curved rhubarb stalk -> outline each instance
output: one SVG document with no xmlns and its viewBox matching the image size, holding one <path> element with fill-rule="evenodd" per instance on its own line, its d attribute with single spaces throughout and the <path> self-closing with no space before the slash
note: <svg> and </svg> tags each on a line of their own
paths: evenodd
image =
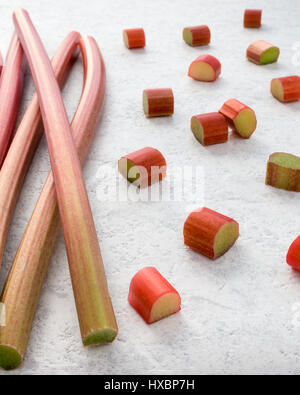
<svg viewBox="0 0 300 395">
<path fill-rule="evenodd" d="M 32 323 L 43 282 L 60 227 L 58 208 L 54 183 L 52 173 L 50 173 L 41 193 L 16 255 L 3 293 L 2 300 L 6 309 L 6 327 L 0 329 L 0 366 L 8 368 L 16 368 L 21 362 L 24 355 Z M 81 99 L 72 123 L 74 138 L 82 164 L 86 157 L 94 136 L 103 105 L 105 90 L 105 70 L 99 49 L 94 39 L 89 36 L 80 40 L 80 45 L 84 63 L 85 83 Z M 12 362 L 9 366 L 9 357 L 12 353 Z M 84 291 L 89 292 L 88 286 Z"/>
<path fill-rule="evenodd" d="M 0 104 L 1 102 L 0 111 L 0 168 L 1 168 L 10 145 L 18 114 L 19 106 L 22 93 L 23 83 L 23 72 L 22 68 L 23 58 L 23 49 L 16 33 L 14 33 L 11 41 L 5 61 L 5 66 L 2 73 L 0 83 Z"/>
<path fill-rule="evenodd" d="M 82 338 L 84 345 L 96 344 L 113 341 L 117 333 L 117 327 L 106 280 L 98 239 L 82 174 L 81 166 L 73 139 L 72 132 L 59 88 L 56 81 L 48 56 L 26 10 L 20 9 L 14 12 L 13 19 L 31 70 L 38 95 L 47 141 L 53 175 L 67 253 Z"/>
<path fill-rule="evenodd" d="M 25 113 L 12 142 L 0 172 L 0 219 L 0 267 L 2 259 L 8 231 L 16 203 L 27 172 L 43 133 L 42 123 L 37 94 L 35 93 Z M 71 32 L 62 43 L 52 60 L 52 66 L 59 84 L 62 85 L 76 57 L 75 51 L 81 35 L 77 32 Z"/>
</svg>

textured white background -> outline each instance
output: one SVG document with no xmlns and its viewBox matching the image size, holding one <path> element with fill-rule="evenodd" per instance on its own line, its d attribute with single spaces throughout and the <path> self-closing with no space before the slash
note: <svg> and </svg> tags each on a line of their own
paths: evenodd
<svg viewBox="0 0 300 395">
<path fill-rule="evenodd" d="M 285 254 L 291 242 L 300 233 L 299 216 L 299 195 L 264 186 L 265 169 L 268 155 L 276 150 L 300 154 L 299 103 L 282 105 L 269 94 L 270 78 L 299 73 L 299 60 L 293 46 L 300 38 L 300 10 L 298 1 L 154 0 L 150 1 L 44 0 L 1 0 L 0 47 L 5 54 L 13 29 L 11 15 L 14 8 L 21 6 L 28 10 L 51 56 L 70 29 L 95 36 L 103 53 L 107 70 L 107 96 L 102 120 L 84 172 L 102 250 L 112 298 L 119 326 L 119 336 L 112 345 L 89 349 L 82 348 L 63 241 L 61 236 L 54 254 L 42 294 L 24 362 L 17 374 L 117 374 L 300 373 L 300 345 L 298 313 L 300 309 L 300 276 L 285 265 Z M 114 184 L 108 177 L 96 178 L 102 165 L 116 166 L 120 156 L 145 146 L 154 146 L 162 151 L 170 165 L 183 164 L 203 167 L 205 176 L 195 196 L 195 202 L 100 202 L 96 192 Z M 189 210 L 204 205 L 235 218 L 240 224 L 241 236 L 235 246 L 222 258 L 214 263 L 190 250 L 183 245 L 182 227 Z M 151 326 L 147 326 L 126 301 L 130 280 L 137 270 L 147 265 L 155 265 L 182 294 L 182 312 Z M 230 97 L 238 98 L 257 111 L 258 129 L 249 141 L 232 136 L 229 143 L 205 148 L 196 142 L 189 129 L 190 118 L 193 114 L 215 111 Z M 2 285 L 49 168 L 47 146 L 43 141 L 34 160 L 22 192 L 10 231 L 0 279 Z M 144 117 L 141 105 L 142 89 L 155 87 L 172 87 L 175 95 L 175 112 L 173 117 L 149 120 Z M 222 76 L 213 84 L 195 82 L 187 77 L 188 64 L 201 53 L 211 53 L 222 61 Z M 280 47 L 281 53 L 278 63 L 261 68 L 245 60 L 246 47 L 256 39 L 265 39 Z M 204 23 L 210 26 L 213 40 L 209 47 L 189 48 L 181 38 L 182 27 Z M 75 111 L 82 85 L 82 68 L 78 61 L 64 90 L 64 98 L 70 118 Z M 143 50 L 128 51 L 122 43 L 122 28 L 144 26 L 148 46 Z M 263 7 L 263 27 L 259 30 L 247 30 L 242 27 L 243 9 Z M 28 72 L 22 109 L 24 111 L 34 89 Z"/>
</svg>

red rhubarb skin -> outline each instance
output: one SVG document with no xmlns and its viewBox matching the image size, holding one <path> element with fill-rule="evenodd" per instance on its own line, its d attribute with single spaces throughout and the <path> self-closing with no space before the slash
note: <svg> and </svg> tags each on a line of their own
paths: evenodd
<svg viewBox="0 0 300 395">
<path fill-rule="evenodd" d="M 211 33 L 209 27 L 206 25 L 202 25 L 200 26 L 188 27 L 183 30 L 185 30 L 186 29 L 190 31 L 192 36 L 192 42 L 191 46 L 197 46 L 206 45 L 210 43 L 211 37 Z"/>
<path fill-rule="evenodd" d="M 298 76 L 287 76 L 289 77 L 284 77 L 272 79 L 271 85 L 274 80 L 279 80 L 283 90 L 283 102 L 287 102 L 298 101 L 300 98 L 300 77 Z"/>
<path fill-rule="evenodd" d="M 298 236 L 294 241 L 289 248 L 286 258 L 286 260 L 287 264 L 291 266 L 294 270 L 300 271 L 300 236 Z"/>
<path fill-rule="evenodd" d="M 204 146 L 221 143 L 228 141 L 228 124 L 225 117 L 221 114 L 217 112 L 210 113 L 197 115 L 192 118 L 195 118 L 201 123 L 203 131 L 203 144 Z"/>
<path fill-rule="evenodd" d="M 141 188 L 149 186 L 153 183 L 157 181 L 161 181 L 166 175 L 166 171 L 167 165 L 166 161 L 164 157 L 160 151 L 151 147 L 146 147 L 127 155 L 123 156 L 122 159 L 125 158 L 133 163 L 137 166 L 140 174 L 140 184 Z M 159 173 L 155 172 L 151 175 L 151 169 L 157 166 Z"/>
<path fill-rule="evenodd" d="M 127 35 L 128 43 L 128 47 L 129 49 L 136 48 L 140 48 L 145 47 L 146 44 L 145 39 L 145 34 L 143 28 L 133 28 L 131 29 L 126 29 L 123 31 L 123 35 Z"/>
<path fill-rule="evenodd" d="M 201 55 L 191 63 L 190 68 L 189 66 L 188 76 L 196 80 L 191 74 L 192 67 L 195 63 L 202 62 L 206 63 L 210 65 L 214 71 L 214 78 L 211 82 L 215 81 L 221 73 L 221 64 L 218 59 L 213 56 L 208 54 L 203 54 L 205 55 Z"/>
<path fill-rule="evenodd" d="M 235 126 L 234 121 L 241 111 L 245 109 L 248 109 L 252 111 L 256 120 L 256 116 L 254 110 L 253 110 L 248 106 L 242 103 L 236 99 L 228 99 L 223 105 L 219 111 L 227 120 L 230 126 L 238 133 L 238 131 Z M 255 127 L 254 131 L 256 129 L 257 121 Z"/>
<path fill-rule="evenodd" d="M 146 95 L 148 103 L 148 114 L 146 114 L 147 117 L 168 116 L 174 114 L 174 97 L 172 89 L 168 88 L 162 88 L 160 89 L 150 89 L 144 90 L 143 94 L 147 94 Z"/>
<path fill-rule="evenodd" d="M 261 24 L 262 10 L 256 9 L 246 9 L 244 13 L 244 27 L 249 28 L 257 28 L 261 27 Z"/>
<path fill-rule="evenodd" d="M 196 251 L 206 256 L 211 259 L 215 259 L 214 244 L 215 238 L 221 227 L 228 223 L 235 222 L 238 226 L 238 223 L 232 219 L 208 208 L 204 207 L 203 208 L 196 210 L 190 214 L 186 221 L 184 225 L 184 243 L 191 248 Z"/>
<path fill-rule="evenodd" d="M 16 33 L 14 33 L 11 41 L 5 61 L 5 66 L 2 71 L 0 85 L 0 166 L 1 168 L 2 166 L 12 140 L 13 134 L 17 119 L 20 102 L 22 94 L 24 69 L 22 66 L 23 64 L 23 49 Z"/>
<path fill-rule="evenodd" d="M 157 301 L 158 299 L 166 294 L 173 293 L 178 295 L 180 301 L 180 295 L 176 290 L 159 272 L 156 268 L 152 267 L 145 267 L 138 272 L 132 279 L 130 285 L 128 300 L 131 305 L 140 315 L 144 319 L 146 323 L 151 324 L 150 319 L 153 306 Z M 179 311 L 181 308 L 180 306 L 179 309 L 175 313 Z"/>
</svg>

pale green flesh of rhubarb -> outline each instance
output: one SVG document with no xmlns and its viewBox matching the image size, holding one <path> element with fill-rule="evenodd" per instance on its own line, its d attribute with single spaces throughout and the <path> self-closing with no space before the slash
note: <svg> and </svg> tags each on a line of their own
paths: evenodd
<svg viewBox="0 0 300 395">
<path fill-rule="evenodd" d="M 256 127 L 256 119 L 255 115 L 251 109 L 245 108 L 247 109 L 242 110 L 234 120 L 234 124 L 238 132 L 242 137 L 247 138 L 251 136 Z"/>
<path fill-rule="evenodd" d="M 203 129 L 201 123 L 194 117 L 193 116 L 191 123 L 191 128 L 194 135 L 197 140 L 202 144 L 203 144 Z"/>
<path fill-rule="evenodd" d="M 186 28 L 185 28 L 183 32 L 183 36 L 184 40 L 188 45 L 192 45 L 193 41 L 193 38 L 190 30 Z"/>
<path fill-rule="evenodd" d="M 162 296 L 155 302 L 152 308 L 150 318 L 150 323 L 153 323 L 179 311 L 180 307 L 180 297 L 175 293 L 170 293 Z"/>
<path fill-rule="evenodd" d="M 276 154 L 272 156 L 271 155 L 270 161 L 280 166 L 282 166 L 288 168 L 296 169 L 300 169 L 300 158 L 287 153 L 283 153 L 279 154 Z"/>
<path fill-rule="evenodd" d="M 143 95 L 143 107 L 145 115 L 148 115 L 149 113 L 149 109 L 148 100 L 146 92 L 144 92 Z"/>
<path fill-rule="evenodd" d="M 140 173 L 138 167 L 131 161 L 126 158 L 121 158 L 119 162 L 119 170 L 122 175 L 131 183 L 134 183 L 135 185 L 139 185 Z"/>
<path fill-rule="evenodd" d="M 98 331 L 84 338 L 84 344 L 85 346 L 96 345 L 104 343 L 108 343 L 112 342 L 115 338 L 117 334 L 115 330 L 111 329 L 104 329 L 99 331 Z"/>
<path fill-rule="evenodd" d="M 274 47 L 267 50 L 261 55 L 260 62 L 262 64 L 267 64 L 276 62 L 278 58 L 279 54 L 279 49 L 275 47 Z"/>
<path fill-rule="evenodd" d="M 11 370 L 16 368 L 20 365 L 22 361 L 22 357 L 20 355 L 14 348 L 7 346 L 0 346 L 0 367 L 6 370 Z"/>
<path fill-rule="evenodd" d="M 222 255 L 234 244 L 237 239 L 239 235 L 238 227 L 237 223 L 233 222 L 228 223 L 222 226 L 222 227 L 217 234 L 215 239 L 214 246 L 214 257 L 216 258 Z"/>
</svg>

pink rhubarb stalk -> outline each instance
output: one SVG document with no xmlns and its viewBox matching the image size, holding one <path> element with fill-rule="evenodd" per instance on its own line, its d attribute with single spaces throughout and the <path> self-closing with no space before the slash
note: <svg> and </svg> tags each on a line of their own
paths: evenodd
<svg viewBox="0 0 300 395">
<path fill-rule="evenodd" d="M 82 338 L 84 345 L 96 344 L 113 341 L 117 333 L 117 327 L 105 277 L 105 273 L 95 227 L 81 169 L 81 165 L 73 139 L 72 132 L 59 88 L 46 52 L 26 10 L 19 9 L 14 14 L 14 22 L 31 70 L 38 95 L 48 146 L 60 215 L 68 258 L 72 282 Z"/>
<path fill-rule="evenodd" d="M 18 114 L 20 100 L 22 95 L 23 81 L 23 69 L 22 65 L 23 61 L 23 52 L 21 44 L 16 33 L 14 33 L 9 47 L 0 81 L 0 161 L 0 169 L 3 163 L 10 145 Z"/>
<path fill-rule="evenodd" d="M 3 60 L 1 52 L 0 54 L 0 75 L 1 75 L 3 67 Z"/>
<path fill-rule="evenodd" d="M 6 327 L 0 329 L 0 366 L 8 368 L 14 368 L 20 364 L 24 355 L 41 289 L 43 282 L 60 227 L 59 213 L 54 182 L 52 172 L 50 172 L 39 198 L 16 255 L 3 292 L 2 301 L 6 308 Z M 98 47 L 94 39 L 90 37 L 81 38 L 80 45 L 84 67 L 84 87 L 80 102 L 72 122 L 73 136 L 82 165 L 86 158 L 95 133 L 103 106 L 105 91 L 105 67 Z M 88 285 L 84 290 L 88 298 L 93 290 Z M 107 289 L 104 274 L 102 278 L 103 294 Z M 115 320 L 109 324 L 117 330 Z M 11 355 L 11 365 L 9 365 L 9 355 Z M 87 311 L 92 312 L 88 304 Z"/>
<path fill-rule="evenodd" d="M 17 130 L 0 172 L 0 235 L 0 267 L 2 259 L 8 231 L 17 200 L 27 172 L 43 133 L 42 123 L 37 94 L 35 93 L 29 105 Z M 52 60 L 52 66 L 58 82 L 61 86 L 69 72 L 76 57 L 76 49 L 80 39 L 80 34 L 77 32 L 71 32 L 62 43 Z"/>
</svg>

